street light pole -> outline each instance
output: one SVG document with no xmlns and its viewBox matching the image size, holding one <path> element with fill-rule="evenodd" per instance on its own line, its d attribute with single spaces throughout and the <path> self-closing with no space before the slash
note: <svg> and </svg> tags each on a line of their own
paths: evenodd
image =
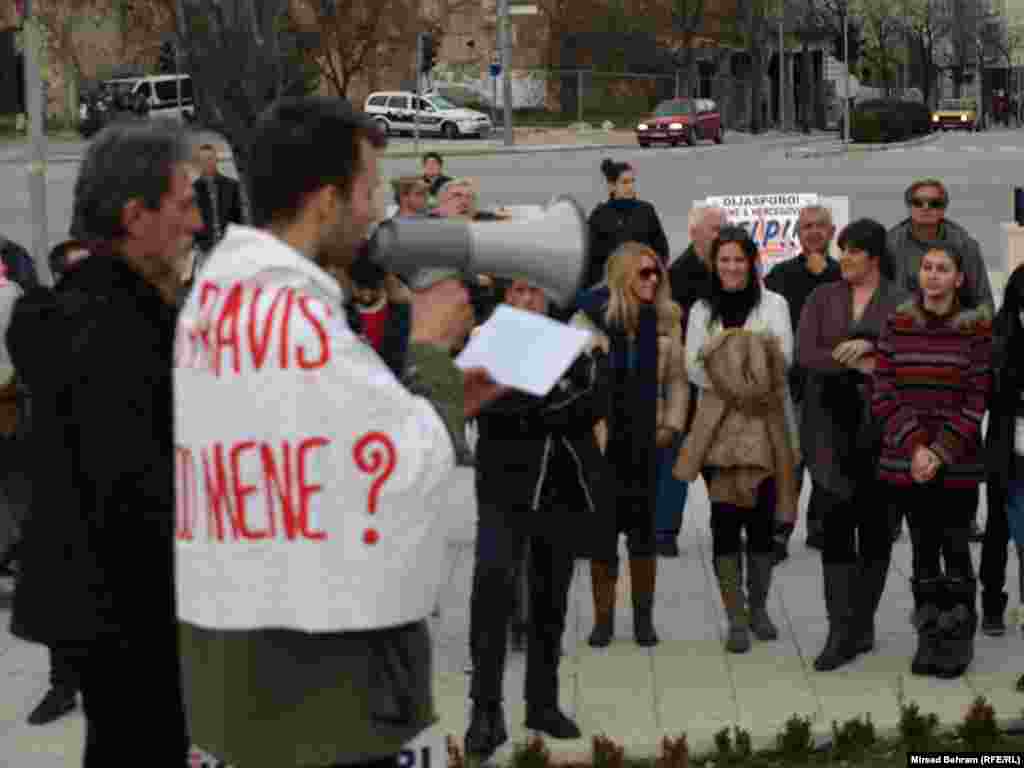
<svg viewBox="0 0 1024 768">
<path fill-rule="evenodd" d="M 509 0 L 498 0 L 498 12 L 499 50 L 501 58 L 503 85 L 504 117 L 503 133 L 505 146 L 512 146 L 514 142 L 512 122 L 512 94 L 510 74 L 511 58 L 511 40 L 509 10 Z"/>
<path fill-rule="evenodd" d="M 849 113 L 850 97 L 850 65 L 848 51 L 848 14 L 849 8 L 847 7 L 844 12 L 843 19 L 843 43 L 845 74 L 844 78 L 843 111 L 844 131 L 843 135 L 844 143 L 848 145 L 850 141 L 850 117 Z"/>
<path fill-rule="evenodd" d="M 783 10 L 780 11 L 778 30 L 778 43 L 779 47 L 778 72 L 779 102 L 779 124 L 780 128 L 784 128 L 785 122 L 785 82 L 784 73 L 785 69 L 784 48 L 784 32 L 783 27 L 784 17 Z"/>
<path fill-rule="evenodd" d="M 47 152 L 45 130 L 46 107 L 43 97 L 41 70 L 41 36 L 38 26 L 33 17 L 33 0 L 23 0 L 23 34 L 26 113 L 31 144 L 28 169 L 30 208 L 33 227 L 32 256 L 37 274 L 50 275 L 47 261 L 48 243 L 48 233 L 46 191 Z"/>
</svg>

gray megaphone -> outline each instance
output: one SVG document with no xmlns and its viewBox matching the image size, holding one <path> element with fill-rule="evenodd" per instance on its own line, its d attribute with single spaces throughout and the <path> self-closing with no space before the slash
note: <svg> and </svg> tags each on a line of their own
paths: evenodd
<svg viewBox="0 0 1024 768">
<path fill-rule="evenodd" d="M 544 290 L 554 302 L 564 306 L 573 300 L 581 286 L 588 264 L 588 243 L 586 219 L 579 205 L 570 196 L 556 196 L 538 216 L 512 220 L 480 222 L 432 218 L 393 218 L 379 225 L 370 244 L 370 259 L 380 267 L 401 277 L 413 288 L 424 288 L 431 280 L 420 275 L 437 274 L 436 270 L 457 270 L 466 275 L 482 274 L 507 279 L 522 279 Z"/>
</svg>

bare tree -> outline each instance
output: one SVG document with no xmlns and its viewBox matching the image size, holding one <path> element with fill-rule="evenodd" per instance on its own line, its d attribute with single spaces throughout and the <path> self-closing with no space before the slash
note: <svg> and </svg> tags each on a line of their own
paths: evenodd
<svg viewBox="0 0 1024 768">
<path fill-rule="evenodd" d="M 296 43 L 287 30 L 287 15 L 289 0 L 167 0 L 175 3 L 175 25 L 194 84 L 194 89 L 200 121 L 209 129 L 221 133 L 230 145 L 239 176 L 248 184 L 251 129 L 267 106 L 279 97 L 302 92 L 306 86 L 305 74 L 299 64 L 295 51 Z"/>
<path fill-rule="evenodd" d="M 939 12 L 937 0 L 910 0 L 905 30 L 910 47 L 921 67 L 921 89 L 925 104 L 933 107 L 935 90 L 940 69 L 937 59 L 938 45 L 951 31 L 951 24 L 948 18 L 944 18 Z"/>
<path fill-rule="evenodd" d="M 821 93 L 814 76 L 813 58 L 810 46 L 830 39 L 832 32 L 829 9 L 823 0 L 791 0 L 786 4 L 785 13 L 788 27 L 796 34 L 801 44 L 801 94 L 800 98 L 802 106 L 801 122 L 804 133 L 809 133 L 813 123 L 817 123 L 821 110 L 820 98 Z"/>
</svg>

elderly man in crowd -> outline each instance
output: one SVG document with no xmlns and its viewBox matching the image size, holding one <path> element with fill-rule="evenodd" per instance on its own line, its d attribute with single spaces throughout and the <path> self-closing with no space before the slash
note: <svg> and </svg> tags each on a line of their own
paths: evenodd
<svg viewBox="0 0 1024 768">
<path fill-rule="evenodd" d="M 682 254 L 673 262 L 669 269 L 669 276 L 673 300 L 679 304 L 684 311 L 683 332 L 685 336 L 689 310 L 696 300 L 709 298 L 711 287 L 710 247 L 720 230 L 727 222 L 727 216 L 722 208 L 711 206 L 696 206 L 690 211 L 688 223 L 689 244 Z"/>
</svg>

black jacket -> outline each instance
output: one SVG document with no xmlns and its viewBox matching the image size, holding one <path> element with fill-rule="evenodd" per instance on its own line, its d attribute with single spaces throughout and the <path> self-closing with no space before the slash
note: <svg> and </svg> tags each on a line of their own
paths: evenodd
<svg viewBox="0 0 1024 768">
<path fill-rule="evenodd" d="M 100 640 L 148 642 L 154 631 L 176 633 L 175 598 L 173 578 L 174 466 L 171 375 L 175 314 L 155 290 L 121 260 L 97 250 L 68 273 L 54 292 L 44 288 L 27 293 L 17 304 L 7 338 L 12 359 L 33 392 L 35 415 L 31 442 L 37 468 L 31 511 L 24 532 L 21 572 L 13 606 L 12 632 L 23 639 L 59 647 L 85 648 Z"/>
<path fill-rule="evenodd" d="M 589 242 L 589 264 L 583 288 L 590 288 L 603 280 L 606 264 L 612 252 L 622 243 L 633 241 L 650 246 L 657 254 L 663 265 L 667 264 L 669 251 L 668 240 L 653 205 L 645 201 L 637 201 L 634 207 L 627 211 L 617 208 L 616 201 L 610 200 L 596 206 L 588 220 Z"/>
<path fill-rule="evenodd" d="M 673 300 L 680 305 L 683 311 L 682 333 L 685 338 L 689 313 L 693 305 L 700 299 L 710 300 L 712 285 L 711 273 L 697 254 L 692 242 L 672 264 L 668 271 Z"/>
<path fill-rule="evenodd" d="M 614 525 L 605 484 L 608 475 L 593 429 L 606 414 L 606 358 L 598 352 L 594 357 L 585 355 L 576 361 L 557 386 L 544 399 L 515 391 L 488 406 L 478 417 L 479 434 L 475 464 L 477 500 L 481 506 L 494 505 L 508 510 L 529 533 L 553 535 L 579 558 L 595 557 L 595 546 L 606 539 L 591 534 Z M 546 500 L 556 495 L 563 503 L 558 510 L 549 509 Z"/>
<path fill-rule="evenodd" d="M 242 224 L 243 220 L 240 183 L 228 177 L 218 174 L 214 178 L 214 185 L 217 192 L 218 214 L 220 219 L 221 233 L 223 233 L 229 223 Z M 195 235 L 195 244 L 204 252 L 209 251 L 216 243 L 215 234 L 212 228 L 212 209 L 209 186 L 202 177 L 194 182 L 195 197 L 205 228 Z"/>
</svg>

